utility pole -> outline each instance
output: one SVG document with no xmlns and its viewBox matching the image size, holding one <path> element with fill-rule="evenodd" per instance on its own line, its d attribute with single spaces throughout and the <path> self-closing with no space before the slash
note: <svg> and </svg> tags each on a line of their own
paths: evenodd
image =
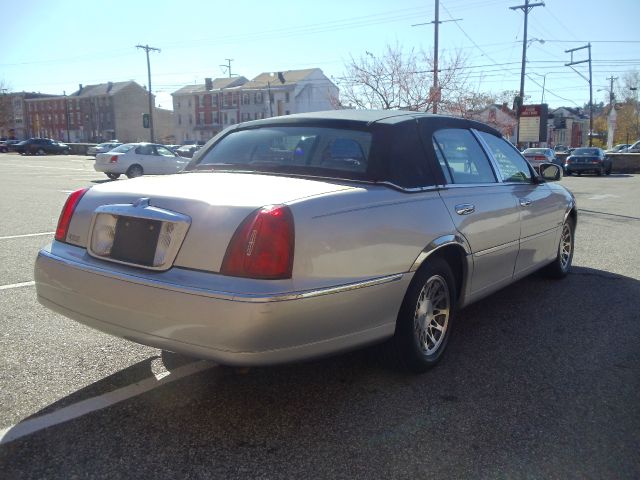
<svg viewBox="0 0 640 480">
<path fill-rule="evenodd" d="M 160 52 L 161 50 L 157 48 L 151 47 L 147 45 L 138 45 L 135 47 L 143 49 L 146 51 L 147 64 L 148 72 L 148 91 L 149 113 L 149 117 L 150 139 L 151 143 L 154 143 L 154 137 L 153 114 L 153 100 L 151 84 L 150 62 L 149 55 L 149 51 L 155 51 Z"/>
<path fill-rule="evenodd" d="M 424 23 L 414 24 L 411 26 L 419 26 L 423 25 L 434 24 L 434 69 L 433 84 L 431 92 L 431 96 L 433 100 L 432 112 L 437 115 L 438 102 L 440 101 L 440 89 L 438 80 L 439 64 L 439 24 L 442 23 L 463 20 L 461 18 L 442 21 L 439 20 L 439 0 L 435 0 L 435 18 L 433 21 Z"/>
<path fill-rule="evenodd" d="M 565 53 L 571 53 L 571 62 L 565 64 L 565 66 L 571 66 L 574 71 L 577 73 L 589 83 L 589 108 L 590 112 L 589 117 L 589 146 L 593 145 L 592 137 L 593 135 L 593 107 L 592 68 L 591 45 L 589 42 L 586 46 L 578 47 L 573 49 L 565 50 Z M 587 61 L 589 64 L 589 77 L 588 79 L 583 75 L 572 67 L 572 66 L 577 64 L 586 63 Z M 573 61 L 573 52 L 583 49 L 588 49 L 588 59 L 579 61 Z"/>
<path fill-rule="evenodd" d="M 528 14 L 534 7 L 541 6 L 545 6 L 544 2 L 529 3 L 529 0 L 525 0 L 525 4 L 517 6 L 509 7 L 512 10 L 522 10 L 524 14 L 524 30 L 521 67 L 521 74 L 519 96 L 516 105 L 516 116 L 518 133 L 516 138 L 516 142 L 519 143 L 519 139 L 520 127 L 519 123 L 520 119 L 520 110 L 524 102 L 524 90 L 525 72 L 528 25 Z"/>
<path fill-rule="evenodd" d="M 233 59 L 226 58 L 227 64 L 222 64 L 218 66 L 220 66 L 227 69 L 228 73 L 228 77 L 231 78 L 232 76 L 231 61 L 232 63 Z"/>
<path fill-rule="evenodd" d="M 613 77 L 613 74 L 612 76 L 607 78 L 610 82 L 609 97 L 610 103 L 613 108 L 615 97 L 613 90 L 613 82 L 619 78 L 617 77 Z"/>
</svg>

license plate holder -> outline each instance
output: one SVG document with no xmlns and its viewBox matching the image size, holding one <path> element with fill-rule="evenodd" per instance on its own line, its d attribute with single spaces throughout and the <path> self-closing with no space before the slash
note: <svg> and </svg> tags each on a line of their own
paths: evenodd
<svg viewBox="0 0 640 480">
<path fill-rule="evenodd" d="M 162 221 L 142 218 L 119 216 L 116 223 L 115 235 L 110 257 L 120 261 L 147 266 L 153 266 L 158 240 L 162 225 Z"/>
</svg>

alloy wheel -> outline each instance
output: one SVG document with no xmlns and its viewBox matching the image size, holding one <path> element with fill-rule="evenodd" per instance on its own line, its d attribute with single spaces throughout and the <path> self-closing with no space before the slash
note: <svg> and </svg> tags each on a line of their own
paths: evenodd
<svg viewBox="0 0 640 480">
<path fill-rule="evenodd" d="M 446 282 L 444 278 L 438 275 L 434 275 L 427 280 L 419 295 L 414 315 L 414 330 L 419 349 L 426 355 L 431 355 L 435 353 L 445 339 L 449 322 L 450 308 L 450 303 L 449 290 Z"/>
</svg>

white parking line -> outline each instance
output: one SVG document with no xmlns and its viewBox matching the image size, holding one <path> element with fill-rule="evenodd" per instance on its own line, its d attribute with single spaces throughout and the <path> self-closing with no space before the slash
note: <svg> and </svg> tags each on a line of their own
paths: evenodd
<svg viewBox="0 0 640 480">
<path fill-rule="evenodd" d="M 33 433 L 74 419 L 95 411 L 103 409 L 161 386 L 207 369 L 212 368 L 215 364 L 205 361 L 199 361 L 185 365 L 163 375 L 157 375 L 133 384 L 102 395 L 84 400 L 60 409 L 51 413 L 29 419 L 4 429 L 0 430 L 0 444 L 4 444 Z"/>
<path fill-rule="evenodd" d="M 17 288 L 26 287 L 35 285 L 35 281 L 27 281 L 29 282 L 15 283 L 17 284 L 2 285 L 0 286 L 0 290 L 3 290 Z"/>
<path fill-rule="evenodd" d="M 30 237 L 41 236 L 52 235 L 56 233 L 54 232 L 43 232 L 41 233 L 25 234 L 8 236 L 4 236 L 0 237 L 0 240 L 10 239 L 21 238 Z"/>
</svg>

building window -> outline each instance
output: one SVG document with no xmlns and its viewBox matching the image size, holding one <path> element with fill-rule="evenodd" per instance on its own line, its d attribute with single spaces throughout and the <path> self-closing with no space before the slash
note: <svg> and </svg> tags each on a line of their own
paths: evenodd
<svg viewBox="0 0 640 480">
<path fill-rule="evenodd" d="M 238 99 L 237 95 L 232 94 L 231 96 L 232 98 L 232 106 L 236 106 L 238 101 Z"/>
<path fill-rule="evenodd" d="M 217 106 L 218 104 L 218 95 L 216 94 L 214 94 L 211 96 L 212 100 L 212 105 Z"/>
<path fill-rule="evenodd" d="M 180 114 L 178 116 L 178 125 L 182 125 L 182 118 Z"/>
<path fill-rule="evenodd" d="M 250 99 L 249 94 L 246 94 L 246 93 L 242 95 L 242 103 L 243 105 L 247 105 L 250 104 Z"/>
<path fill-rule="evenodd" d="M 289 103 L 290 99 L 290 95 L 289 92 L 285 92 L 285 102 L 288 103 Z"/>
<path fill-rule="evenodd" d="M 263 96 L 262 92 L 256 92 L 255 95 L 255 103 L 258 104 L 262 104 L 263 102 Z"/>
<path fill-rule="evenodd" d="M 193 118 L 191 114 L 189 114 L 189 125 L 192 125 L 193 123 Z"/>
<path fill-rule="evenodd" d="M 179 109 L 181 106 L 181 104 L 179 100 L 177 103 L 177 108 Z"/>
<path fill-rule="evenodd" d="M 191 107 L 191 99 L 189 99 L 188 102 L 188 107 Z"/>
</svg>

